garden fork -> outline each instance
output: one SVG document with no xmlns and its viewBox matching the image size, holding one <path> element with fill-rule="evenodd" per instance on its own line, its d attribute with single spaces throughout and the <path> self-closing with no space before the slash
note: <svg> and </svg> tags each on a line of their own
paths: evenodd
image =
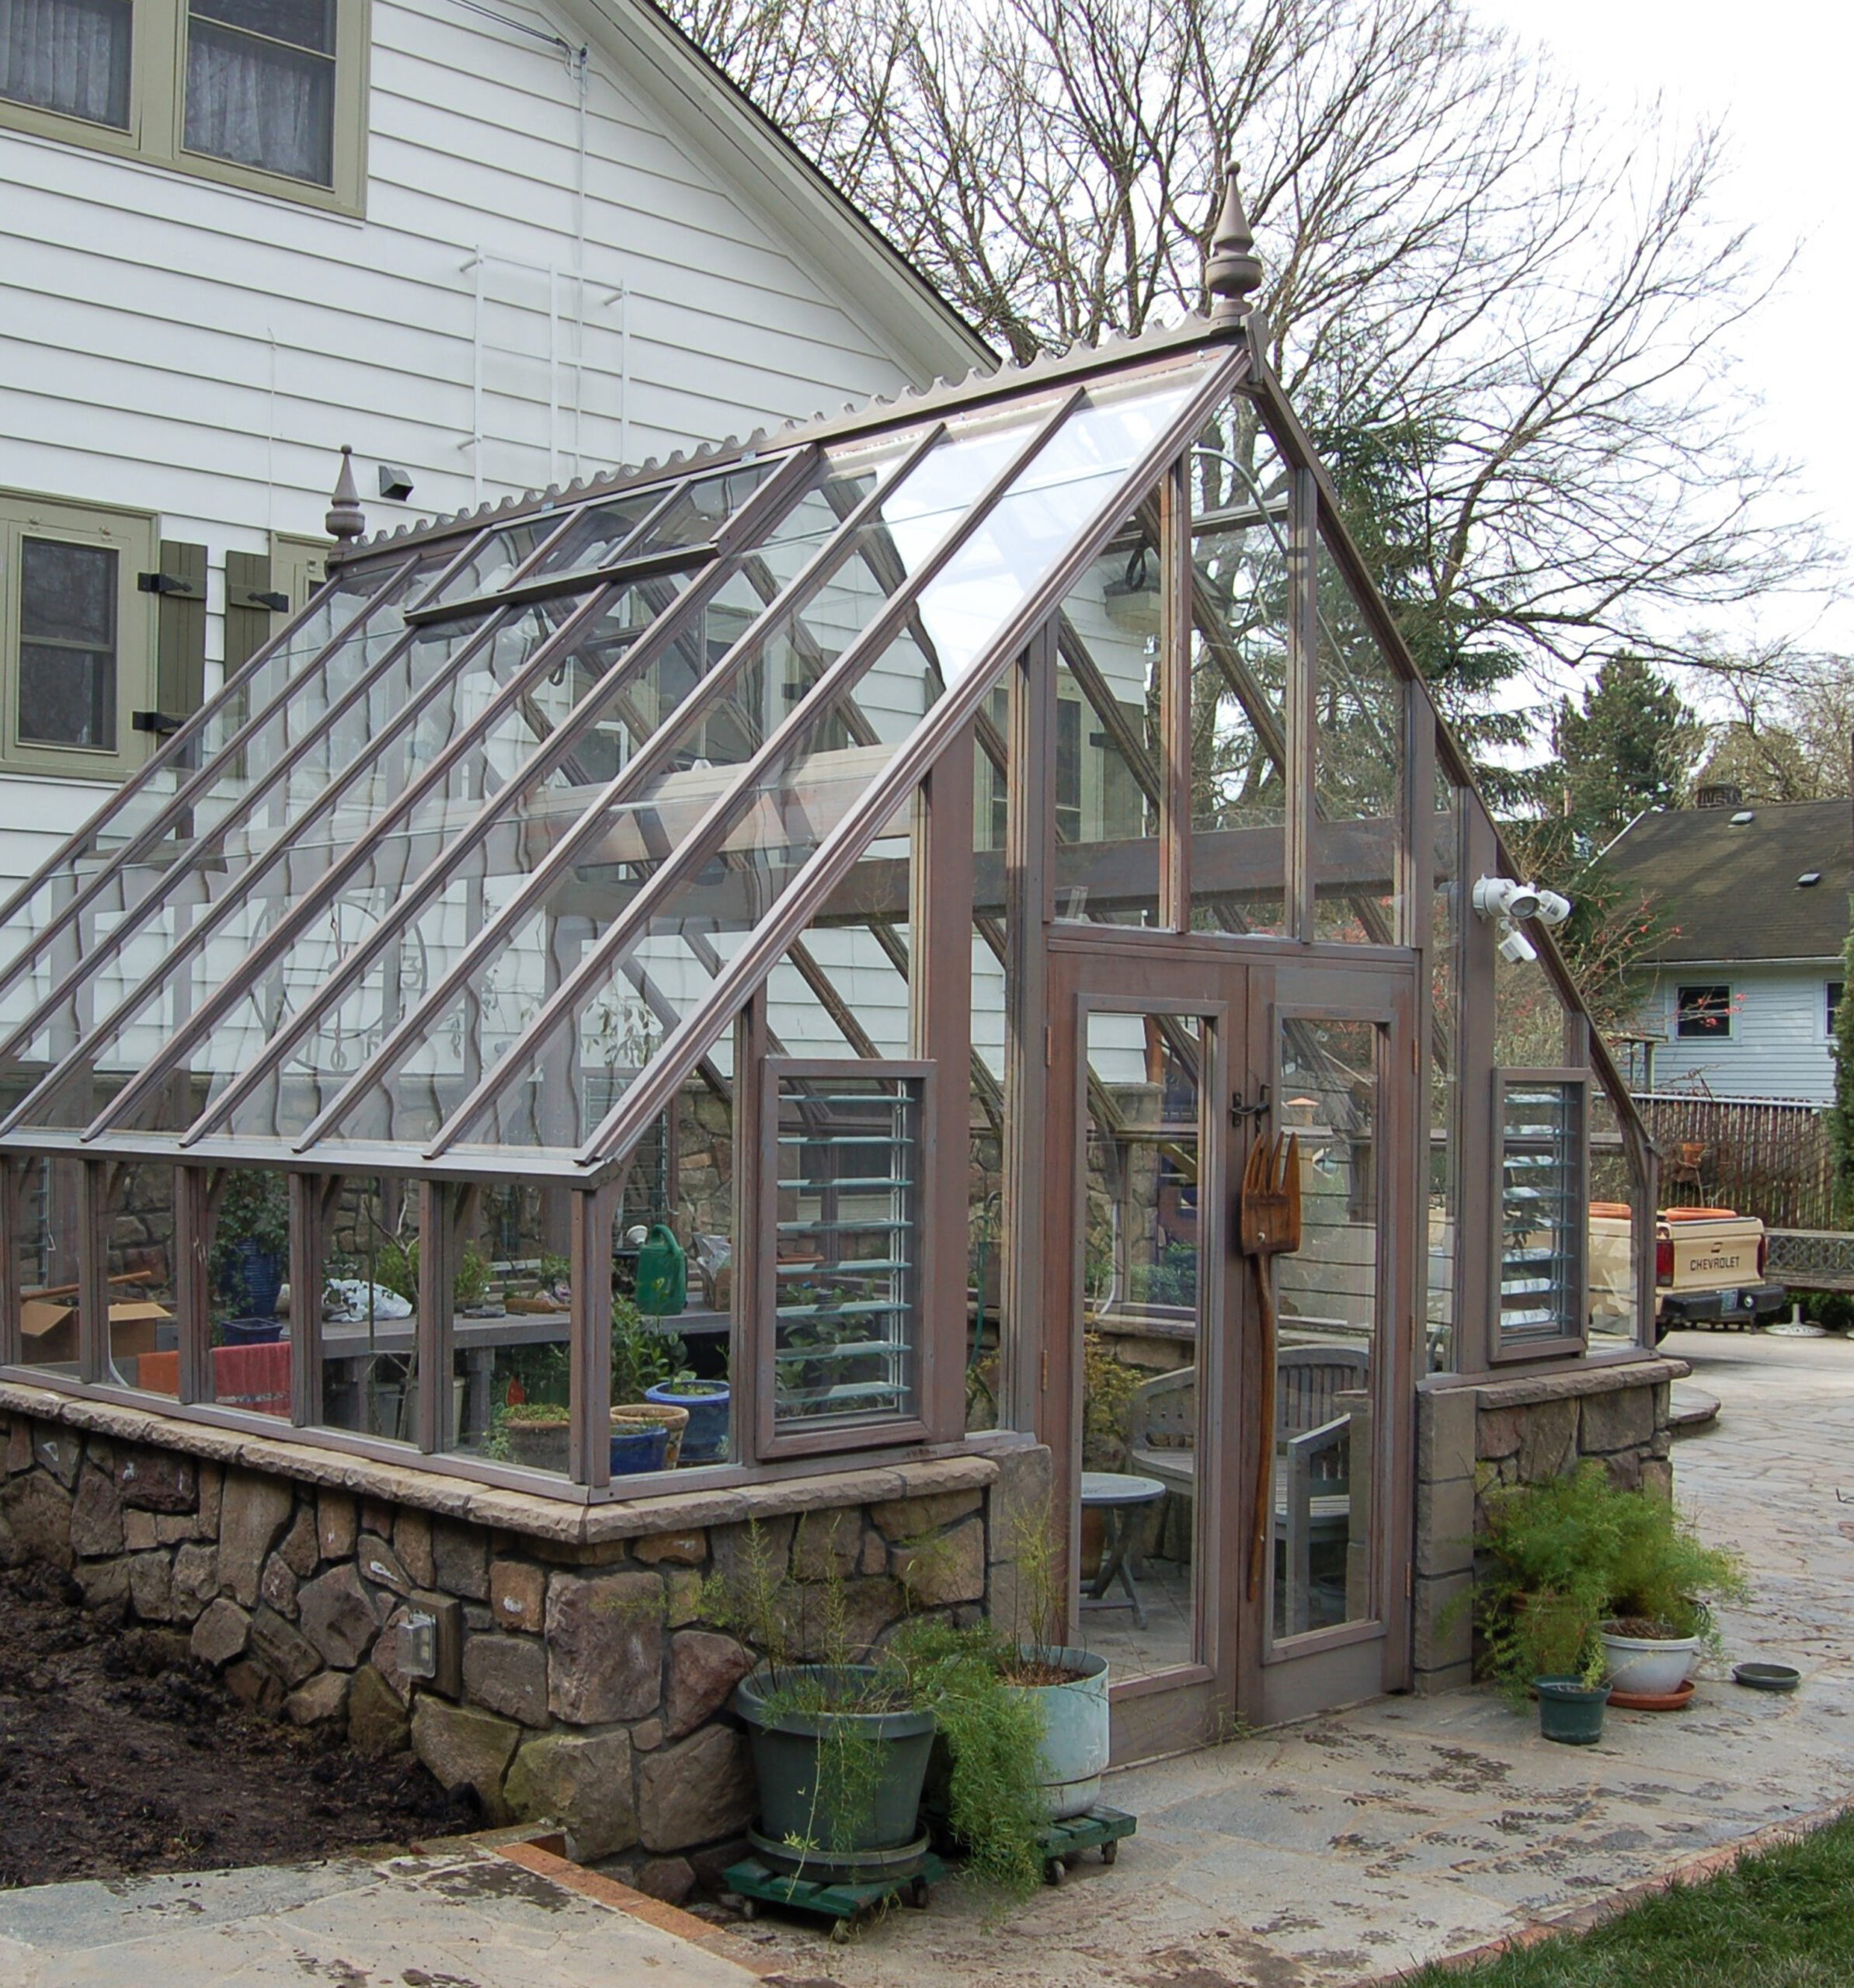
<svg viewBox="0 0 1854 1988">
<path fill-rule="evenodd" d="M 1273 1496 L 1277 1331 L 1269 1260 L 1276 1254 L 1298 1251 L 1302 1242 L 1302 1220 L 1298 1142 L 1295 1134 L 1258 1136 L 1245 1164 L 1239 1203 L 1240 1246 L 1252 1263 L 1261 1323 L 1262 1383 L 1256 1487 L 1247 1587 L 1250 1602 L 1258 1595 Z"/>
</svg>

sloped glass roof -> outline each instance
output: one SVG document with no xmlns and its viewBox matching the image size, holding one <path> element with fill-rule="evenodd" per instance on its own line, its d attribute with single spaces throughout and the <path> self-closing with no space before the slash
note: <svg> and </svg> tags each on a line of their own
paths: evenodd
<svg viewBox="0 0 1854 1988">
<path fill-rule="evenodd" d="M 941 391 L 611 491 L 422 533 L 346 561 L 307 610 L 0 912 L 0 1058 L 6 1145 L 275 1159 L 329 1149 L 329 1161 L 490 1173 L 508 1165 L 583 1177 L 624 1152 L 722 1035 L 857 860 L 905 829 L 913 791 L 1055 603 L 1240 375 L 1242 345 L 1174 339 Z"/>
</svg>

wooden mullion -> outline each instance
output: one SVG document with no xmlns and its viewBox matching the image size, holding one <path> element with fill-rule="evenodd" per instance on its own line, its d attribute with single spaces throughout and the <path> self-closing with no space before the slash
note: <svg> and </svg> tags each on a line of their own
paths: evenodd
<svg viewBox="0 0 1854 1988">
<path fill-rule="evenodd" d="M 290 1291 L 291 1420 L 295 1427 L 315 1426 L 322 1421 L 322 1326 L 321 1296 L 326 1251 L 325 1199 L 321 1180 L 316 1176 L 292 1172 L 287 1180 L 289 1211 L 288 1269 Z"/>
<path fill-rule="evenodd" d="M 1188 930 L 1191 923 L 1191 866 L 1192 822 L 1191 681 L 1193 565 L 1188 456 L 1173 464 L 1160 487 L 1160 706 L 1164 784 L 1158 812 L 1160 846 L 1160 923 L 1174 930 Z"/>
<path fill-rule="evenodd" d="M 105 1382 L 110 1378 L 108 1260 L 110 1204 L 106 1164 L 92 1159 L 77 1163 L 78 1208 L 78 1341 L 79 1378 L 90 1385 Z"/>
<path fill-rule="evenodd" d="M 733 1242 L 729 1345 L 733 1453 L 737 1461 L 758 1462 L 764 1454 L 770 1432 L 771 1343 L 775 1336 L 775 1323 L 760 1302 L 763 1262 L 771 1248 L 771 1224 L 776 1215 L 776 1195 L 767 1196 L 764 1163 L 765 1068 L 770 1051 L 766 1019 L 767 998 L 764 985 L 753 994 L 735 1022 L 735 1042 Z"/>
<path fill-rule="evenodd" d="M 24 1225 L 23 1200 L 32 1163 L 11 1157 L 0 1157 L 0 1366 L 16 1365 L 22 1361 L 22 1305 L 19 1244 Z"/>
<path fill-rule="evenodd" d="M 1472 796 L 1465 793 L 1458 961 L 1460 975 L 1456 1074 L 1459 1113 L 1458 1212 L 1456 1229 L 1456 1366 L 1463 1374 L 1485 1374 L 1497 1349 L 1497 1275 L 1489 1252 L 1466 1247 L 1466 1237 L 1487 1237 L 1497 1225 L 1495 1145 L 1491 1077 L 1494 1067 L 1494 936 L 1491 926 L 1466 910 L 1470 880 L 1491 870 L 1497 857 L 1491 824 Z"/>
<path fill-rule="evenodd" d="M 917 882 L 911 954 L 917 969 L 910 978 L 913 1044 L 937 1073 L 922 1101 L 924 1125 L 936 1128 L 917 1191 L 922 1206 L 919 1272 L 920 1366 L 924 1419 L 935 1440 L 954 1440 L 963 1433 L 969 1229 L 971 1003 L 975 735 L 970 725 L 950 742 L 924 782 L 917 808 Z"/>
<path fill-rule="evenodd" d="M 1052 913 L 1051 889 L 1054 835 L 1052 778 L 1055 739 L 1056 644 L 1053 625 L 1045 624 L 1010 673 L 1010 763 L 1014 773 L 1008 813 L 1006 858 L 1007 942 L 1005 1047 L 1006 1145 L 1002 1201 L 1000 1426 L 1038 1429 L 1043 1380 L 1042 1343 L 1050 1329 L 1045 1312 L 1046 1198 L 1044 1140 L 1047 1120 L 1049 1015 L 1048 935 Z"/>
<path fill-rule="evenodd" d="M 210 1250 L 216 1206 L 210 1170 L 186 1166 L 175 1169 L 176 1257 L 176 1305 L 178 1352 L 177 1399 L 184 1405 L 216 1399 L 210 1339 Z"/>
<path fill-rule="evenodd" d="M 569 1470 L 573 1479 L 597 1492 L 610 1483 L 610 1339 L 613 1320 L 612 1234 L 622 1190 L 616 1183 L 572 1191 L 570 1206 L 572 1291 Z"/>
<path fill-rule="evenodd" d="M 1310 942 L 1315 935 L 1313 819 L 1316 766 L 1318 637 L 1317 593 L 1318 499 L 1316 481 L 1310 470 L 1296 470 L 1292 474 L 1287 574 L 1289 588 L 1286 805 L 1286 895 L 1285 924 L 1287 935 Z"/>
</svg>

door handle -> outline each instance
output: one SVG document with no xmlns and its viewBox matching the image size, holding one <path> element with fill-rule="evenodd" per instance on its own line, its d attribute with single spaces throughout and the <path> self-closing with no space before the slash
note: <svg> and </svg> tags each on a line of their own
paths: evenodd
<svg viewBox="0 0 1854 1988">
<path fill-rule="evenodd" d="M 1246 1104 L 1240 1090 L 1233 1097 L 1231 1112 L 1233 1123 L 1240 1127 L 1245 1120 L 1252 1119 L 1258 1121 L 1268 1114 L 1271 1107 L 1269 1085 L 1264 1083 L 1259 1086 L 1256 1103 Z"/>
</svg>

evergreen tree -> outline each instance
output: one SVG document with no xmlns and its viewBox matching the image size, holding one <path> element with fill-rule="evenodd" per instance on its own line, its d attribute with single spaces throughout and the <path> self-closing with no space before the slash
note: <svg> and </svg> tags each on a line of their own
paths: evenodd
<svg viewBox="0 0 1854 1988">
<path fill-rule="evenodd" d="M 1837 1010 L 1833 1034 L 1834 1102 L 1825 1117 L 1833 1167 L 1835 1210 L 1838 1218 L 1845 1225 L 1854 1215 L 1854 999 L 1849 999 L 1848 989 L 1854 982 L 1854 931 L 1844 949 L 1844 994 Z"/>
<path fill-rule="evenodd" d="M 1706 729 L 1668 680 L 1641 658 L 1625 653 L 1605 661 L 1577 707 L 1568 697 L 1560 701 L 1553 734 L 1563 816 L 1574 836 L 1598 846 L 1643 810 L 1677 806 L 1704 751 Z"/>
</svg>

